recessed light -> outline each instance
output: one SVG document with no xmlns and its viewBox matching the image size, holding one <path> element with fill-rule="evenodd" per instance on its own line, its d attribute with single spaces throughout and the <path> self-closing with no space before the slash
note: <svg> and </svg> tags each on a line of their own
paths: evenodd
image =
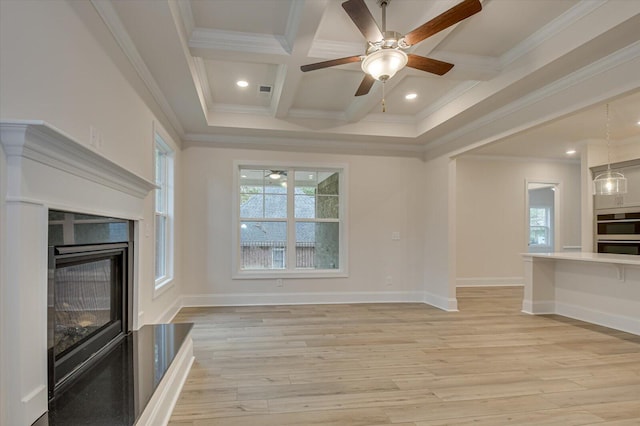
<svg viewBox="0 0 640 426">
<path fill-rule="evenodd" d="M 568 150 L 566 152 L 567 155 L 572 155 L 576 153 L 576 150 L 572 149 Z"/>
<path fill-rule="evenodd" d="M 410 100 L 416 99 L 417 98 L 417 94 L 415 93 L 410 93 L 406 95 L 405 94 L 405 99 Z"/>
<path fill-rule="evenodd" d="M 637 125 L 640 125 L 640 121 L 639 122 L 638 120 Z"/>
<path fill-rule="evenodd" d="M 244 80 L 240 80 L 236 82 L 237 86 L 244 88 L 244 87 L 248 87 L 249 83 L 246 81 Z"/>
</svg>

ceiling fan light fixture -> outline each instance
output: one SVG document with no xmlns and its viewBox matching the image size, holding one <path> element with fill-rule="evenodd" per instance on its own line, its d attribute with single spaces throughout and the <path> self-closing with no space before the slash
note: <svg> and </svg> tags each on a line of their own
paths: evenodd
<svg viewBox="0 0 640 426">
<path fill-rule="evenodd" d="M 396 73 L 398 71 L 405 67 L 408 61 L 407 53 L 397 49 L 390 49 L 382 48 L 366 56 L 362 62 L 362 70 L 366 73 L 370 75 L 376 80 L 381 81 L 385 81 L 393 77 Z"/>
</svg>

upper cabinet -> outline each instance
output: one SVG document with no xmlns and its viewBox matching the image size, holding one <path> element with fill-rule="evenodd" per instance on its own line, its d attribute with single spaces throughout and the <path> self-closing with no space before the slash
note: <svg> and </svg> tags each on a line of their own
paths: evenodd
<svg viewBox="0 0 640 426">
<path fill-rule="evenodd" d="M 610 169 L 621 173 L 627 178 L 627 193 L 620 195 L 595 195 L 594 202 L 595 209 L 608 209 L 626 207 L 640 207 L 640 158 L 635 160 L 627 161 L 620 163 L 612 164 Z M 606 166 L 591 167 L 593 177 L 600 173 L 606 171 Z"/>
</svg>

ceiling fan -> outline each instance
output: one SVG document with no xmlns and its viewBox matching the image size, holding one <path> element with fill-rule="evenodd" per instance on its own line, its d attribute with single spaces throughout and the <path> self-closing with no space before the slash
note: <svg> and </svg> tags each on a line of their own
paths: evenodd
<svg viewBox="0 0 640 426">
<path fill-rule="evenodd" d="M 315 63 L 301 66 L 301 71 L 306 72 L 360 61 L 362 69 L 366 74 L 354 96 L 360 96 L 368 94 L 375 80 L 384 82 L 393 77 L 395 73 L 405 66 L 439 75 L 444 75 L 455 65 L 449 63 L 405 52 L 408 48 L 441 31 L 481 11 L 482 6 L 479 0 L 465 0 L 403 36 L 396 31 L 386 31 L 386 8 L 390 0 L 377 0 L 382 9 L 382 28 L 381 30 L 363 0 L 348 0 L 341 4 L 343 8 L 367 40 L 367 47 L 365 55 L 358 55 Z"/>
</svg>

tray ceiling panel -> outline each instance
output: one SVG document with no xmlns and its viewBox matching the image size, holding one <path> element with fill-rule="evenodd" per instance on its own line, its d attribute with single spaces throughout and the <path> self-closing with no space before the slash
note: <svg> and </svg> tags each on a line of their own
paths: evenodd
<svg viewBox="0 0 640 426">
<path fill-rule="evenodd" d="M 93 0 L 92 2 L 157 101 L 184 139 L 227 144 L 221 135 L 266 138 L 262 146 L 289 138 L 289 147 L 304 139 L 304 149 L 310 149 L 315 140 L 341 141 L 341 148 L 352 142 L 385 145 L 384 152 L 389 152 L 389 144 L 397 147 L 399 154 L 443 151 L 443 145 L 454 149 L 501 136 L 505 129 L 525 129 L 639 89 L 640 80 L 640 1 L 614 0 L 481 0 L 482 10 L 408 48 L 406 52 L 453 63 L 451 71 L 441 76 L 406 67 L 384 84 L 386 113 L 381 112 L 382 82 L 375 82 L 365 96 L 353 96 L 364 76 L 357 55 L 364 57 L 366 40 L 338 0 L 169 0 L 135 1 Z M 460 4 L 461 0 L 391 0 L 386 10 L 387 28 L 405 34 Z M 355 63 L 302 72 L 300 66 L 355 55 Z M 376 0 L 363 0 L 377 24 L 381 27 L 381 9 Z M 270 96 L 258 95 L 259 84 L 273 87 Z M 236 81 L 244 79 L 250 86 L 244 89 L 237 88 Z M 418 94 L 415 100 L 404 99 L 409 91 Z M 617 77 L 607 80 L 602 78 L 604 72 Z"/>
<path fill-rule="evenodd" d="M 224 61 L 204 60 L 212 97 L 216 104 L 222 104 L 242 106 L 268 106 L 271 101 L 271 93 L 259 93 L 259 86 L 266 86 L 273 87 L 277 73 L 277 65 L 260 63 L 251 63 Z M 248 87 L 241 87 L 237 85 L 237 81 L 247 81 Z"/>
<path fill-rule="evenodd" d="M 262 0 L 258 1 L 236 0 L 191 0 L 191 7 L 196 27 L 205 28 L 213 28 L 221 30 L 284 35 L 289 14 L 292 4 L 295 0 Z"/>
</svg>

